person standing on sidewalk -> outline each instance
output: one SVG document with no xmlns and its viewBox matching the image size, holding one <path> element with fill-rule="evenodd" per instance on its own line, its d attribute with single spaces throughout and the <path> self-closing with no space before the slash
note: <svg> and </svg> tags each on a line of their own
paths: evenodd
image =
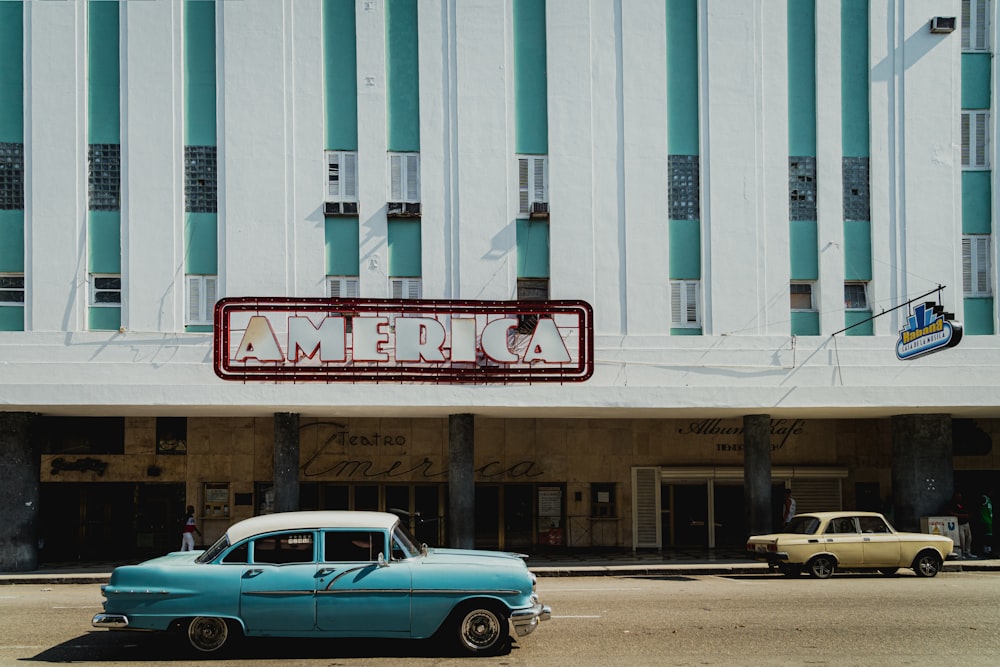
<svg viewBox="0 0 1000 667">
<path fill-rule="evenodd" d="M 956 518 L 960 540 L 960 558 L 975 558 L 971 551 L 972 547 L 972 537 L 969 512 L 964 502 L 961 492 L 955 492 L 949 507 L 949 513 Z"/>
<path fill-rule="evenodd" d="M 187 512 L 182 529 L 182 542 L 181 551 L 193 551 L 195 546 L 194 533 L 198 533 L 199 537 L 201 534 L 196 525 L 196 521 L 194 517 L 194 507 L 190 505 L 187 508 Z"/>
<path fill-rule="evenodd" d="M 792 494 L 791 489 L 786 488 L 782 514 L 782 525 L 784 528 L 796 514 L 796 502 Z"/>
<path fill-rule="evenodd" d="M 982 493 L 979 518 L 983 531 L 983 543 L 982 552 L 985 557 L 992 558 L 993 534 L 993 507 L 991 498 L 988 494 Z"/>
</svg>

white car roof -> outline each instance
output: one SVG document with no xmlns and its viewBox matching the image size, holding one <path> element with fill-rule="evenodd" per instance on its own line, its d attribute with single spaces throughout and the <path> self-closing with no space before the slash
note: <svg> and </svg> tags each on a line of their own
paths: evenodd
<svg viewBox="0 0 1000 667">
<path fill-rule="evenodd" d="M 325 528 L 339 528 L 389 530 L 398 520 L 398 516 L 389 513 L 361 511 L 299 511 L 277 513 L 257 516 L 236 523 L 228 529 L 227 534 L 230 544 L 234 544 L 249 537 L 274 531 Z"/>
<path fill-rule="evenodd" d="M 812 516 L 822 520 L 825 519 L 838 517 L 867 516 L 877 516 L 883 518 L 885 516 L 877 512 L 867 511 L 862 511 L 858 510 L 852 511 L 849 510 L 845 511 L 830 511 L 808 512 L 804 512 L 797 515 Z"/>
</svg>

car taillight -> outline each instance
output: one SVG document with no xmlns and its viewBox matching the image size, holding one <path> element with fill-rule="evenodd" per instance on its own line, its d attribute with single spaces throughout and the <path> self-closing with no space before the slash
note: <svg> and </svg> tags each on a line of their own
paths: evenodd
<svg viewBox="0 0 1000 667">
<path fill-rule="evenodd" d="M 768 550 L 771 551 L 776 552 L 777 550 L 777 543 L 772 543 L 768 545 Z"/>
</svg>

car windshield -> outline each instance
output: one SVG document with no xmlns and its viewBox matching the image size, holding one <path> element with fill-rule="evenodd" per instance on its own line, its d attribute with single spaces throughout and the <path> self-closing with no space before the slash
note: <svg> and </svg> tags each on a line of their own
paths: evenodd
<svg viewBox="0 0 1000 667">
<path fill-rule="evenodd" d="M 794 534 L 814 534 L 819 526 L 819 519 L 811 516 L 796 516 L 791 519 L 782 532 Z"/>
<path fill-rule="evenodd" d="M 208 563 L 216 559 L 229 545 L 227 534 L 223 534 L 212 546 L 196 558 L 194 562 L 203 563 Z"/>
<path fill-rule="evenodd" d="M 421 546 L 417 540 L 403 524 L 397 523 L 394 527 L 392 533 L 392 559 L 398 560 L 415 557 L 421 554 L 423 550 Z"/>
</svg>

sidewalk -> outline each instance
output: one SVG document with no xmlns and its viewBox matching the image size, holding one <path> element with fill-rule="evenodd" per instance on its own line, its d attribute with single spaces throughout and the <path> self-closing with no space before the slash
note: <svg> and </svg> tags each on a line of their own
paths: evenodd
<svg viewBox="0 0 1000 667">
<path fill-rule="evenodd" d="M 688 576 L 705 575 L 768 574 L 768 564 L 749 559 L 742 550 L 675 550 L 659 552 L 651 551 L 554 552 L 529 555 L 526 561 L 530 570 L 540 577 L 602 576 L 681 575 Z M 22 572 L 0 572 L 0 585 L 12 584 L 52 585 L 57 584 L 102 584 L 107 582 L 115 566 L 128 563 L 102 562 L 82 562 L 78 563 L 55 563 L 42 565 L 37 570 Z M 970 571 L 1000 571 L 1000 559 L 977 559 L 959 560 L 951 559 L 944 564 L 943 573 Z"/>
</svg>

